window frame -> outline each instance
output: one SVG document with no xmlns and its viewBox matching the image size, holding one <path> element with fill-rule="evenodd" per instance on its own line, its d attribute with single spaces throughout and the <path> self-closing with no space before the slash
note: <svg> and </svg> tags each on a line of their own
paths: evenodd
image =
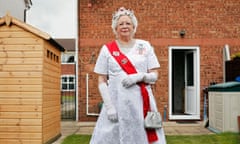
<svg viewBox="0 0 240 144">
<path fill-rule="evenodd" d="M 75 91 L 76 89 L 76 76 L 74 75 L 61 75 L 61 91 Z M 66 85 L 66 89 L 63 89 L 63 85 Z M 70 89 L 70 85 L 73 85 L 73 89 Z M 63 81 L 63 78 L 66 78 L 66 81 Z M 73 78 L 72 82 L 71 80 L 70 82 L 70 78 Z"/>
</svg>

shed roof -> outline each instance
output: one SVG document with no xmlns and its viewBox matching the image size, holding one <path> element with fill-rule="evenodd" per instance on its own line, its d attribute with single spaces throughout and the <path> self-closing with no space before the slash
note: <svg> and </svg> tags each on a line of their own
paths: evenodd
<svg viewBox="0 0 240 144">
<path fill-rule="evenodd" d="M 0 18 L 0 26 L 6 25 L 9 26 L 10 24 L 14 24 L 36 35 L 37 36 L 41 37 L 41 38 L 46 40 L 50 42 L 50 43 L 56 47 L 61 51 L 65 51 L 64 47 L 62 46 L 58 43 L 48 34 L 30 25 L 17 19 L 13 17 L 8 14 L 4 16 L 5 17 Z"/>
</svg>

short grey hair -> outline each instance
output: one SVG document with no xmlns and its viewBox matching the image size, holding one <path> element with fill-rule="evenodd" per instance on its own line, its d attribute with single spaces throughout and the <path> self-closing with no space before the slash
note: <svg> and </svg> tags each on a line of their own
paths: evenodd
<svg viewBox="0 0 240 144">
<path fill-rule="evenodd" d="M 121 16 L 125 16 L 125 15 L 130 17 L 131 20 L 133 24 L 134 28 L 133 34 L 137 33 L 136 32 L 137 26 L 138 26 L 138 22 L 136 16 L 135 16 L 133 11 L 128 9 L 126 9 L 123 7 L 119 8 L 113 15 L 112 20 L 112 24 L 111 26 L 115 35 L 117 35 L 116 29 L 117 25 L 117 23 L 119 19 Z"/>
</svg>

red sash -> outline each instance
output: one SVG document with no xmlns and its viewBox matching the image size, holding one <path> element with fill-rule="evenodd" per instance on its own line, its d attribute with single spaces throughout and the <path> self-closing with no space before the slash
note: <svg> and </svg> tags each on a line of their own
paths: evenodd
<svg viewBox="0 0 240 144">
<path fill-rule="evenodd" d="M 120 51 L 115 41 L 114 41 L 107 44 L 106 45 L 111 54 L 116 60 L 124 71 L 128 74 L 132 74 L 137 73 L 136 69 L 135 68 L 127 57 L 122 53 Z M 146 87 L 145 88 L 146 84 L 142 82 L 137 84 L 140 86 L 141 92 L 143 99 L 143 109 L 144 119 L 147 114 L 147 113 L 150 109 L 150 105 L 148 93 Z M 155 130 L 153 129 L 146 129 L 148 140 L 149 142 L 153 142 L 157 140 L 158 140 L 158 138 Z"/>
</svg>

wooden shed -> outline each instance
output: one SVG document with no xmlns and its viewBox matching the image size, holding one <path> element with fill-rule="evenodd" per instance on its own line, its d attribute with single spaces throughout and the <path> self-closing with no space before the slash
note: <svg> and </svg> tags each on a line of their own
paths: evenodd
<svg viewBox="0 0 240 144">
<path fill-rule="evenodd" d="M 47 34 L 11 16 L 7 15 L 0 19 L 0 143 L 8 144 L 13 143 L 13 144 L 24 143 L 35 144 L 50 143 L 56 139 L 61 135 L 60 122 L 60 86 L 61 58 L 61 52 L 65 49 L 60 45 Z"/>
</svg>

